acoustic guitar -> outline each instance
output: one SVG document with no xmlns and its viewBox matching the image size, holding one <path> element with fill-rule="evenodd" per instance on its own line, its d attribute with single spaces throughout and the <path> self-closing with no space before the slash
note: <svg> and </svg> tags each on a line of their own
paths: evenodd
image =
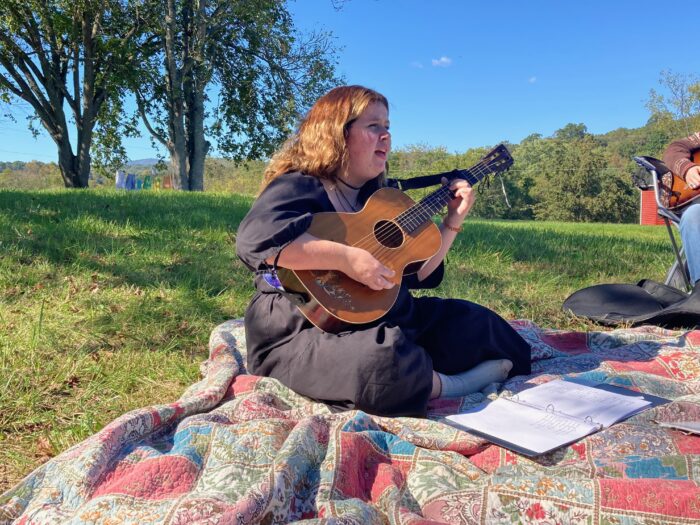
<svg viewBox="0 0 700 525">
<path fill-rule="evenodd" d="M 700 195 L 700 188 L 696 189 L 692 189 L 683 178 L 676 174 L 669 171 L 659 176 L 659 198 L 662 204 L 667 208 L 671 210 L 677 210 L 689 204 L 697 199 Z M 694 152 L 692 157 L 694 163 L 700 164 L 700 150 Z"/>
<path fill-rule="evenodd" d="M 315 214 L 307 232 L 315 237 L 365 249 L 386 266 L 395 271 L 394 286 L 387 290 L 373 290 L 337 270 L 292 270 L 278 267 L 277 275 L 288 296 L 298 298 L 295 302 L 305 317 L 317 327 L 327 332 L 337 333 L 355 325 L 369 323 L 380 318 L 390 310 L 397 298 L 402 277 L 418 271 L 424 262 L 437 253 L 441 245 L 440 231 L 432 219 L 454 196 L 448 186 L 443 186 L 417 203 L 399 189 L 386 187 L 378 190 L 369 198 L 361 211 L 355 213 L 323 212 Z M 504 145 L 499 145 L 472 167 L 465 170 L 455 170 L 451 173 L 466 180 L 473 186 L 486 176 L 507 170 L 514 162 Z"/>
</svg>

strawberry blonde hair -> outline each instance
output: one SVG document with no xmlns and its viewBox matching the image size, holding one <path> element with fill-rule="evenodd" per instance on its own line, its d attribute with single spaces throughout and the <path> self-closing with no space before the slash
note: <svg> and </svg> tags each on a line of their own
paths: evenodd
<svg viewBox="0 0 700 525">
<path fill-rule="evenodd" d="M 334 88 L 317 100 L 301 122 L 297 130 L 272 157 L 264 173 L 263 187 L 279 176 L 292 171 L 300 171 L 306 174 L 331 180 L 335 180 L 340 169 L 347 160 L 346 140 L 348 128 L 371 103 L 378 102 L 382 104 L 388 109 L 388 101 L 383 95 L 371 89 L 355 85 Z"/>
</svg>

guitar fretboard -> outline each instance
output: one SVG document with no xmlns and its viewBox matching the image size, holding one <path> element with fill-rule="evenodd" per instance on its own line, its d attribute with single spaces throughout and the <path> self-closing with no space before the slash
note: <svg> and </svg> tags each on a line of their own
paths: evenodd
<svg viewBox="0 0 700 525">
<path fill-rule="evenodd" d="M 418 229 L 444 208 L 454 196 L 448 185 L 440 188 L 427 196 L 413 206 L 409 208 L 396 217 L 395 221 L 404 232 L 411 233 Z M 497 156 L 488 156 L 468 170 L 458 170 L 458 177 L 464 179 L 472 186 L 476 185 L 479 181 L 489 174 L 504 170 L 503 164 L 509 166 L 512 162 L 508 154 L 505 160 Z"/>
</svg>

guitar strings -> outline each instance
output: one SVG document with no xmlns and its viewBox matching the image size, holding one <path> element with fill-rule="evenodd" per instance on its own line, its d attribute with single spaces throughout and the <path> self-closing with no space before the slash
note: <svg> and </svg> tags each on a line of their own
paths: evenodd
<svg viewBox="0 0 700 525">
<path fill-rule="evenodd" d="M 424 223 L 439 211 L 446 205 L 445 198 L 451 191 L 447 185 L 446 185 L 413 206 L 407 210 L 405 210 L 394 219 L 399 225 L 402 231 L 406 228 L 417 227 Z M 379 242 L 378 249 L 375 250 L 375 255 L 380 256 L 385 255 L 387 251 L 393 250 L 381 242 L 386 240 L 390 237 L 391 233 L 386 231 L 393 227 L 389 224 L 384 228 L 380 228 L 377 232 L 376 237 Z M 467 180 L 470 184 L 474 184 L 480 180 L 484 174 L 494 171 L 487 165 L 482 166 L 478 165 L 467 172 Z M 408 247 L 417 240 L 408 236 L 402 247 Z M 386 259 L 390 261 L 393 259 L 392 255 L 396 253 L 392 251 Z M 470 171 L 479 176 L 470 178 Z M 369 235 L 365 238 L 370 240 L 370 246 L 372 237 L 373 236 Z M 360 245 L 359 241 L 356 245 Z"/>
<path fill-rule="evenodd" d="M 398 222 L 408 223 L 407 225 L 418 226 L 428 218 L 431 217 L 445 205 L 444 201 L 445 195 L 451 191 L 448 186 L 444 186 L 395 217 L 394 220 Z M 481 166 L 478 164 L 471 169 L 478 174 L 476 175 L 481 175 L 489 171 L 488 166 Z M 470 177 L 471 173 L 467 170 L 465 179 L 472 185 L 479 181 L 479 177 Z M 413 224 L 410 223 L 417 217 L 419 222 Z"/>
<path fill-rule="evenodd" d="M 443 207 L 445 203 L 441 202 L 450 190 L 448 186 L 444 186 L 438 190 L 410 208 L 404 211 L 396 217 L 391 222 L 402 222 L 407 226 L 419 226 Z M 384 246 L 380 241 L 386 241 L 390 236 L 393 229 L 391 224 L 387 224 L 376 231 L 360 239 L 351 246 L 358 247 L 371 247 L 374 237 L 380 242 L 379 248 L 375 253 L 378 255 L 382 254 L 391 248 Z M 486 173 L 495 171 L 491 168 L 495 163 L 487 164 L 491 159 L 484 159 L 469 170 L 466 170 L 466 180 L 472 184 L 478 182 Z M 416 219 L 417 214 L 423 215 L 427 207 L 429 212 L 426 217 L 413 224 L 410 223 Z M 476 174 L 476 177 L 469 177 L 472 173 Z"/>
<path fill-rule="evenodd" d="M 427 197 L 401 213 L 390 222 L 398 222 L 407 226 L 419 226 L 445 206 L 442 201 L 448 192 L 451 191 L 447 185 Z M 382 244 L 381 241 L 385 241 L 389 239 L 393 228 L 391 223 L 381 227 L 375 232 L 373 232 L 360 239 L 351 246 L 356 247 L 371 247 L 375 238 L 380 242 L 380 247 L 375 253 L 378 255 L 390 249 Z M 479 181 L 486 174 L 494 171 L 493 167 L 496 163 L 490 162 L 494 159 L 482 159 L 480 162 L 473 166 L 470 170 L 466 170 L 466 175 L 465 179 L 472 185 Z M 469 176 L 473 174 L 477 175 L 474 178 Z"/>
</svg>

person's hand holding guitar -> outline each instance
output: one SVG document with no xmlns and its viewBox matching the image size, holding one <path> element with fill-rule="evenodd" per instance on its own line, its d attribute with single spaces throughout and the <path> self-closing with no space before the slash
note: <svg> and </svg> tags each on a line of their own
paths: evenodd
<svg viewBox="0 0 700 525">
<path fill-rule="evenodd" d="M 449 186 L 455 197 L 448 203 L 447 208 L 448 212 L 445 219 L 449 225 L 454 228 L 460 228 L 463 222 L 474 204 L 475 199 L 475 195 L 471 186 L 468 182 L 462 179 L 455 179 Z M 448 183 L 447 179 L 443 178 L 442 182 L 444 185 Z"/>
<path fill-rule="evenodd" d="M 686 182 L 691 189 L 696 189 L 700 188 L 700 166 L 696 166 L 698 165 L 692 167 L 686 172 L 685 179 Z"/>
<path fill-rule="evenodd" d="M 348 246 L 346 254 L 347 266 L 340 270 L 353 279 L 364 284 L 373 290 L 389 289 L 395 286 L 395 283 L 391 281 L 395 274 L 393 270 L 384 265 L 365 249 Z"/>
<path fill-rule="evenodd" d="M 304 301 L 296 306 L 315 326 L 333 334 L 346 330 L 348 326 L 372 323 L 390 311 L 399 295 L 401 281 L 404 276 L 414 274 L 417 283 L 425 281 L 441 264 L 472 207 L 476 196 L 472 187 L 487 175 L 501 173 L 512 165 L 512 158 L 504 145 L 499 145 L 468 170 L 455 170 L 453 181 L 443 180 L 443 185 L 417 202 L 397 188 L 383 187 L 377 189 L 358 212 L 321 212 L 314 214 L 307 230 L 284 248 L 277 256 L 272 255 L 265 261 L 271 266 L 276 264 L 278 278 L 285 289 L 302 295 Z M 433 216 L 446 206 L 448 211 L 440 225 L 433 223 Z"/>
</svg>

